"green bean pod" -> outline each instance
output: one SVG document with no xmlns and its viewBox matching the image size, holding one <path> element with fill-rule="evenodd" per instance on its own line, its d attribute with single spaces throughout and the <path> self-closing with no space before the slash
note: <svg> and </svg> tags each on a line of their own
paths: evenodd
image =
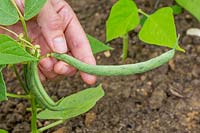
<svg viewBox="0 0 200 133">
<path fill-rule="evenodd" d="M 164 64 L 170 60 L 171 59 L 172 59 L 175 54 L 175 49 L 172 49 L 158 56 L 147 61 L 134 64 L 118 65 L 90 65 L 82 62 L 66 54 L 64 54 L 52 53 L 51 56 L 57 59 L 65 62 L 71 65 L 81 71 L 89 74 L 103 76 L 111 76 L 128 75 L 137 74 L 145 72 L 156 68 Z"/>
<path fill-rule="evenodd" d="M 27 75 L 28 66 L 29 65 L 25 64 L 23 66 L 23 72 L 24 76 L 23 74 L 24 77 L 23 77 L 25 80 L 25 86 L 24 90 L 27 95 L 31 94 L 30 93 L 30 91 L 28 85 L 29 84 L 27 80 L 26 81 Z"/>
<path fill-rule="evenodd" d="M 28 89 L 33 96 L 35 96 L 36 100 L 41 106 L 53 111 L 59 111 L 69 109 L 67 108 L 62 108 L 58 106 L 59 104 L 60 103 L 55 103 L 49 96 L 43 87 L 39 78 L 38 72 L 38 68 L 37 66 L 38 62 L 36 61 L 32 62 L 27 66 L 26 74 L 25 77 Z"/>
</svg>

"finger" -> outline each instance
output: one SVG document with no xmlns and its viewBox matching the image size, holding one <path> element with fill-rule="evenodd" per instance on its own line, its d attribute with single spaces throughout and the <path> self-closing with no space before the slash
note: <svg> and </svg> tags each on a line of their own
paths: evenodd
<svg viewBox="0 0 200 133">
<path fill-rule="evenodd" d="M 82 43 L 86 45 L 85 46 L 76 48 L 72 50 L 72 54 L 78 59 L 90 64 L 96 64 L 95 60 L 93 56 L 90 48 L 89 43 L 86 38 L 85 34 L 73 11 L 69 5 L 64 1 L 63 0 L 59 0 L 55 1 L 56 0 L 51 0 L 52 4 L 57 12 L 62 16 L 63 20 L 65 23 L 67 28 L 65 33 L 67 41 L 67 42 L 71 44 L 67 44 L 72 48 L 73 43 L 76 44 L 81 44 L 82 41 L 85 41 L 85 44 L 84 42 Z M 96 79 L 96 77 L 83 73 L 81 73 L 81 75 L 83 79 L 86 83 L 91 84 L 95 83 Z M 81 38 L 76 41 L 76 40 L 78 37 L 77 35 L 81 36 L 79 37 Z M 85 49 L 83 50 L 82 48 L 84 47 Z M 71 28 L 71 30 L 68 29 Z M 74 22 L 75 19 L 75 24 Z M 72 25 L 73 24 L 75 25 Z M 87 59 L 84 59 L 85 58 Z"/>
<path fill-rule="evenodd" d="M 83 80 L 87 83 L 91 85 L 95 84 L 96 80 L 97 80 L 96 77 L 97 76 L 90 75 L 86 73 L 82 72 L 80 72 L 80 74 Z M 96 61 L 92 58 L 91 58 L 85 57 L 87 58 L 83 58 L 82 61 L 88 64 L 92 64 Z"/>
<path fill-rule="evenodd" d="M 66 37 L 68 44 L 68 45 L 73 55 L 73 56 L 82 61 L 89 64 L 96 65 L 96 62 L 91 49 L 88 41 L 84 31 L 83 30 L 77 18 L 74 16 L 72 20 L 70 22 L 65 32 Z M 81 72 L 81 76 L 84 81 L 89 84 L 94 84 L 96 82 L 96 78 L 95 76 L 84 73 Z"/>
<path fill-rule="evenodd" d="M 51 4 L 50 0 L 49 2 L 48 0 L 47 2 L 39 14 L 37 19 L 38 23 L 41 28 L 41 30 L 48 44 L 52 50 L 52 51 L 60 53 L 66 53 L 67 51 L 67 45 L 65 37 L 63 32 L 65 27 L 62 19 L 60 15 L 58 14 L 57 13 Z"/>
<path fill-rule="evenodd" d="M 53 72 L 53 69 L 55 61 L 53 59 L 49 58 L 45 58 L 41 60 L 40 60 L 39 64 L 39 68 L 40 70 L 43 74 L 43 75 L 49 79 L 52 79 L 56 77 L 57 75 L 57 74 Z"/>
<path fill-rule="evenodd" d="M 39 54 L 44 55 L 48 53 L 52 52 L 52 51 L 43 35 L 41 32 L 40 28 L 36 22 L 34 21 L 30 21 L 27 25 L 28 28 L 30 29 L 29 36 L 31 39 L 32 44 L 39 44 L 41 49 L 41 53 Z"/>
<path fill-rule="evenodd" d="M 73 18 L 75 16 L 73 11 L 67 2 L 63 0 L 50 0 L 52 4 L 53 7 L 57 13 L 61 16 L 64 23 L 64 27 L 67 28 L 68 25 Z"/>
<path fill-rule="evenodd" d="M 76 69 L 73 67 L 61 61 L 60 61 L 56 63 L 54 67 L 54 71 L 58 74 L 67 76 L 71 76 L 75 74 L 76 73 Z"/>
<path fill-rule="evenodd" d="M 67 6 L 70 7 L 66 1 L 62 0 L 50 0 L 51 3 L 56 11 L 56 12 L 60 13 L 59 12 Z M 73 11 L 69 8 L 66 8 L 70 10 L 68 10 L 69 12 Z M 70 14 L 71 14 L 71 13 L 70 12 Z"/>
<path fill-rule="evenodd" d="M 43 73 L 39 70 L 38 71 L 41 82 L 45 82 L 46 80 L 46 78 Z"/>
</svg>

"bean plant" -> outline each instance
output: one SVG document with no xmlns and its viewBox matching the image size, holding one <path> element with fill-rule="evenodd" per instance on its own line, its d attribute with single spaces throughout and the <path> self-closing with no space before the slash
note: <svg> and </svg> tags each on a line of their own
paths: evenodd
<svg viewBox="0 0 200 133">
<path fill-rule="evenodd" d="M 79 70 L 90 74 L 97 75 L 107 76 L 130 75 L 145 72 L 156 68 L 164 64 L 173 58 L 176 49 L 183 51 L 178 45 L 178 39 L 176 33 L 174 22 L 172 14 L 172 9 L 168 7 L 160 9 L 151 15 L 148 15 L 141 10 L 137 8 L 133 1 L 129 0 L 119 0 L 119 2 L 115 8 L 120 8 L 121 11 L 114 15 L 119 18 L 121 23 L 125 18 L 127 20 L 119 26 L 116 25 L 116 21 L 108 22 L 108 24 L 113 30 L 112 35 L 108 34 L 108 39 L 110 40 L 118 36 L 117 29 L 123 32 L 125 43 L 127 43 L 127 31 L 137 26 L 139 22 L 138 11 L 147 17 L 147 19 L 139 35 L 143 41 L 172 48 L 172 49 L 158 56 L 147 61 L 134 64 L 118 65 L 97 65 L 97 66 L 86 64 L 66 54 L 50 53 L 43 55 L 40 54 L 40 49 L 39 45 L 33 44 L 32 40 L 29 36 L 26 22 L 38 14 L 47 0 L 34 1 L 36 0 L 25 0 L 24 14 L 21 13 L 14 0 L 0 0 L 0 28 L 12 34 L 15 38 L 4 34 L 0 34 L 0 101 L 4 101 L 9 98 L 7 97 L 27 99 L 32 107 L 26 109 L 31 112 L 31 133 L 39 133 L 63 123 L 70 118 L 75 117 L 86 112 L 95 106 L 96 102 L 104 96 L 102 85 L 98 85 L 97 87 L 89 88 L 72 95 L 64 97 L 55 102 L 47 93 L 43 87 L 38 75 L 38 62 L 45 57 L 52 57 L 65 62 L 73 66 Z M 2 70 L 8 67 L 12 67 L 21 86 L 24 91 L 24 95 L 19 95 L 7 92 L 6 89 L 6 84 L 3 77 Z M 89 41 L 94 54 L 107 50 L 112 49 L 88 34 Z M 8 29 L 7 26 L 16 24 L 19 20 L 23 29 L 23 34 L 18 34 Z M 56 121 L 42 128 L 38 128 L 37 124 L 37 120 L 53 120 Z M 19 74 L 20 69 L 15 65 L 21 64 L 23 67 L 22 75 Z M 127 10 L 123 6 L 123 4 L 133 9 L 131 12 Z M 130 17 L 126 17 L 121 20 L 120 16 L 125 14 Z M 1 129 L 0 132 L 7 132 Z"/>
<path fill-rule="evenodd" d="M 107 42 L 120 37 L 123 39 L 123 48 L 122 59 L 124 60 L 126 59 L 128 54 L 129 36 L 129 32 L 140 26 L 141 26 L 139 33 L 139 39 L 144 42 L 148 44 L 150 44 L 172 48 L 174 47 L 174 42 L 176 41 L 177 37 L 175 23 L 174 25 L 173 11 L 171 7 L 165 7 L 158 9 L 150 15 L 146 13 L 141 9 L 137 7 L 136 3 L 132 0 L 118 0 L 113 6 L 111 10 L 110 14 L 106 23 L 106 38 Z M 183 51 L 185 50 L 183 49 L 178 46 L 176 50 Z"/>
</svg>

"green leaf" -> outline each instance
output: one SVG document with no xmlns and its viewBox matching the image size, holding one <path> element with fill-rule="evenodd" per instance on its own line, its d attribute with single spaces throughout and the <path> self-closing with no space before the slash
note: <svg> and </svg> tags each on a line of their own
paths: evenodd
<svg viewBox="0 0 200 133">
<path fill-rule="evenodd" d="M 6 87 L 3 77 L 3 75 L 0 69 L 0 102 L 3 101 L 7 100 L 6 91 Z"/>
<path fill-rule="evenodd" d="M 5 26 L 10 25 L 12 25 L 16 23 L 17 21 L 18 23 L 19 18 L 18 14 L 16 10 L 11 1 L 12 0 L 0 0 L 0 25 L 7 25 Z"/>
<path fill-rule="evenodd" d="M 95 54 L 105 51 L 112 50 L 114 49 L 108 46 L 102 42 L 98 40 L 90 35 L 87 34 L 87 37 L 90 43 L 90 44 L 93 54 Z"/>
<path fill-rule="evenodd" d="M 0 128 L 0 133 L 8 133 L 8 131 L 1 129 Z"/>
<path fill-rule="evenodd" d="M 178 15 L 182 13 L 182 7 L 181 7 L 178 5 L 172 5 L 171 7 L 173 10 L 173 14 Z"/>
<path fill-rule="evenodd" d="M 0 65 L 5 64 L 15 64 L 27 61 L 33 61 L 38 59 L 32 56 L 21 47 L 19 45 L 16 41 L 8 36 L 4 35 L 0 35 Z"/>
<path fill-rule="evenodd" d="M 63 111 L 53 111 L 47 110 L 47 109 L 39 113 L 37 117 L 40 119 L 68 119 L 74 117 L 75 117 L 88 111 L 95 105 L 98 100 L 104 96 L 104 92 L 101 86 L 101 85 L 95 88 L 90 88 L 79 92 L 75 94 L 69 96 L 65 98 L 61 101 L 59 106 L 66 107 L 70 109 Z"/>
<path fill-rule="evenodd" d="M 116 38 L 120 37 L 126 34 L 130 31 L 137 27 L 140 21 L 138 13 L 138 9 L 136 5 L 133 0 L 120 0 L 116 3 L 115 3 L 111 10 L 110 16 L 109 17 L 106 23 L 106 35 L 107 41 L 109 41 Z"/>
<path fill-rule="evenodd" d="M 25 20 L 28 20 L 37 15 L 40 11 L 46 2 L 48 0 L 25 0 L 25 4 L 24 15 Z"/>
<path fill-rule="evenodd" d="M 198 19 L 199 22 L 200 20 L 200 9 L 199 8 L 200 4 L 200 0 L 176 0 L 176 2 L 188 11 L 194 16 Z"/>
<path fill-rule="evenodd" d="M 174 48 L 175 43 L 176 45 L 177 38 L 176 29 L 173 16 L 173 11 L 170 7 L 166 7 L 160 9 L 153 14 L 148 17 L 139 33 L 139 38 L 146 43 L 162 46 L 171 47 L 169 48 Z M 184 51 L 184 49 L 183 49 L 178 46 L 177 49 L 177 50 Z"/>
</svg>

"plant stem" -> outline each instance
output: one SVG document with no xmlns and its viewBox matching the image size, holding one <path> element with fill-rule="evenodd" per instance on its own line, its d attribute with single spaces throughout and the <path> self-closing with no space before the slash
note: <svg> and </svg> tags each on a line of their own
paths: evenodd
<svg viewBox="0 0 200 133">
<path fill-rule="evenodd" d="M 20 20 L 21 20 L 24 31 L 25 35 L 25 38 L 28 42 L 30 40 L 28 36 L 28 33 L 26 23 L 24 19 L 24 17 L 20 18 Z"/>
<path fill-rule="evenodd" d="M 34 96 L 31 96 L 31 101 L 30 99 L 32 111 L 31 112 L 32 116 L 31 114 L 31 133 L 38 133 L 37 124 L 37 110 L 35 98 Z"/>
<path fill-rule="evenodd" d="M 26 110 L 31 112 L 32 110 L 32 108 L 26 108 Z M 37 108 L 37 112 L 42 111 L 42 108 Z"/>
<path fill-rule="evenodd" d="M 20 75 L 17 70 L 16 65 L 13 65 L 13 68 L 17 78 L 21 86 L 25 91 L 26 89 L 26 87 L 20 76 Z"/>
<path fill-rule="evenodd" d="M 55 122 L 44 127 L 39 129 L 39 130 L 37 131 L 42 132 L 56 126 L 61 124 L 65 122 L 65 120 L 59 120 Z"/>
<path fill-rule="evenodd" d="M 162 0 L 156 0 L 154 7 L 154 11 L 155 10 L 158 8 L 161 1 Z"/>
<path fill-rule="evenodd" d="M 25 36 L 25 39 L 28 40 L 29 40 L 27 28 L 26 23 L 24 17 L 20 11 L 15 1 L 16 0 L 11 0 L 12 3 L 16 9 L 19 15 L 21 23 L 22 23 L 23 28 Z"/>
<path fill-rule="evenodd" d="M 28 41 L 22 38 L 20 38 L 18 39 L 26 43 L 27 45 L 27 47 L 32 48 L 34 48 L 34 45 Z"/>
<path fill-rule="evenodd" d="M 18 37 L 18 34 L 10 30 L 9 29 L 2 26 L 0 26 L 0 28 L 6 31 L 7 31 L 17 37 Z"/>
<path fill-rule="evenodd" d="M 18 38 L 20 38 L 18 39 L 26 43 L 27 43 L 26 47 L 32 48 L 34 45 L 30 43 L 30 42 L 26 40 L 21 37 L 19 37 L 19 35 L 13 31 L 8 29 L 9 28 L 6 28 L 2 26 L 0 26 L 0 29 L 2 29 L 12 34 Z M 29 45 L 30 45 L 30 46 L 29 47 Z"/>
<path fill-rule="evenodd" d="M 15 98 L 19 98 L 30 99 L 30 96 L 28 95 L 20 95 L 8 93 L 6 95 L 9 97 Z"/>
<path fill-rule="evenodd" d="M 125 61 L 127 57 L 128 53 L 129 37 L 128 33 L 124 35 L 123 38 L 123 52 L 122 57 L 123 61 Z"/>
<path fill-rule="evenodd" d="M 33 95 L 30 95 L 31 99 L 30 100 L 32 111 L 31 110 L 32 115 L 31 122 L 31 132 L 34 133 L 38 133 L 37 124 L 37 108 L 35 98 Z M 27 26 L 25 20 L 24 16 L 23 16 L 18 7 L 15 1 L 16 0 L 11 0 L 12 3 L 16 9 L 20 18 L 21 23 L 24 31 L 25 40 L 24 42 L 30 45 L 31 44 L 26 42 L 30 42 L 30 40 L 28 36 Z M 23 86 L 27 87 L 24 85 L 23 85 Z"/>
<path fill-rule="evenodd" d="M 138 12 L 147 17 L 149 17 L 149 15 L 140 9 L 138 9 Z"/>
</svg>

